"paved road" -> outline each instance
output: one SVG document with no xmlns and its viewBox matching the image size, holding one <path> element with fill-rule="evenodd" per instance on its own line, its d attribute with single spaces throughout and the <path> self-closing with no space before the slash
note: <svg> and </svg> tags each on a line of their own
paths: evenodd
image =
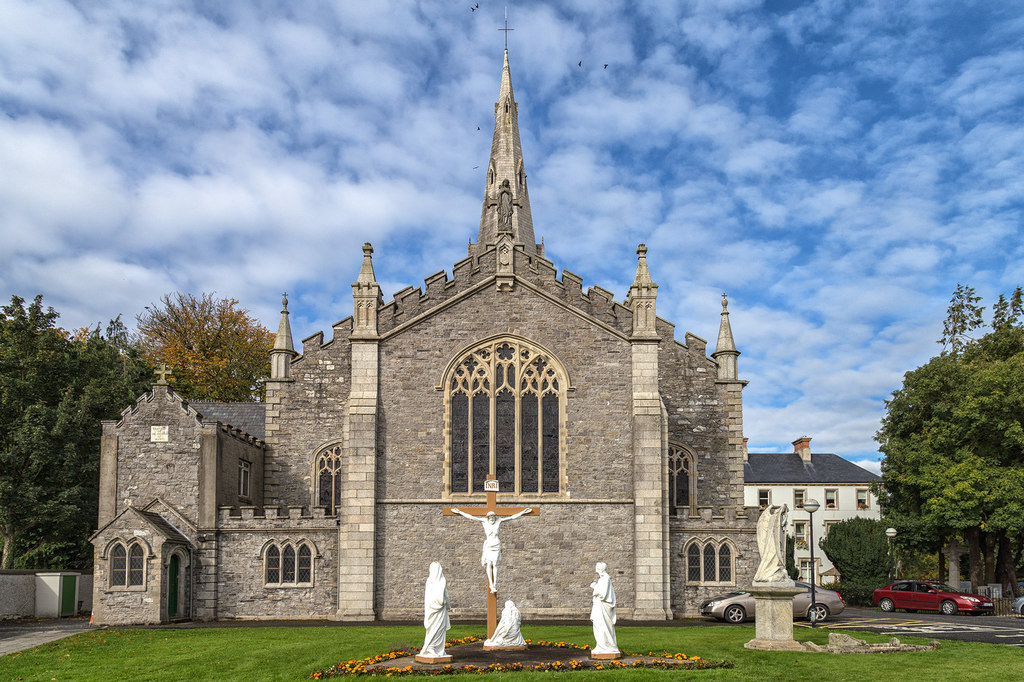
<svg viewBox="0 0 1024 682">
<path fill-rule="evenodd" d="M 821 628 L 843 630 L 861 630 L 899 637 L 905 636 L 993 643 L 1024 647 L 1024 618 L 1019 616 L 963 615 L 946 616 L 941 614 L 920 612 L 914 614 L 902 612 L 885 613 L 872 609 L 849 608 L 817 627 Z M 806 621 L 795 621 L 795 627 L 810 627 Z"/>
<path fill-rule="evenodd" d="M 13 621 L 0 621 L 0 656 L 19 651 L 29 649 L 79 633 L 91 628 L 88 617 L 78 617 L 76 618 L 50 619 L 25 619 Z"/>
</svg>

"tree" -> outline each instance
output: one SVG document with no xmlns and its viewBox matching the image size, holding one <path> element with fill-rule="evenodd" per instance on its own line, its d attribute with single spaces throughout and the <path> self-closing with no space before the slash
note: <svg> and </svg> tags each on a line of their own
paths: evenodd
<svg viewBox="0 0 1024 682">
<path fill-rule="evenodd" d="M 856 517 L 835 523 L 830 527 L 827 535 L 818 542 L 819 546 L 825 553 L 829 560 L 840 573 L 842 582 L 875 587 L 880 587 L 887 583 L 889 567 L 888 539 L 885 533 L 886 525 L 875 519 Z"/>
<path fill-rule="evenodd" d="M 952 349 L 905 375 L 903 385 L 886 404 L 887 412 L 876 438 L 884 455 L 882 474 L 884 495 L 880 498 L 886 518 L 900 530 L 899 540 L 935 551 L 948 539 L 959 539 L 968 545 L 973 585 L 998 582 L 1016 590 L 1016 566 L 1020 564 L 1021 542 L 1024 537 L 1024 382 L 1024 329 L 1021 325 L 1021 288 L 996 303 L 991 330 L 976 340 L 969 335 L 980 326 L 981 306 L 972 289 L 958 285 L 950 306 L 942 343 Z"/>
<path fill-rule="evenodd" d="M 149 386 L 150 371 L 118 318 L 109 324 L 105 338 L 96 330 L 82 330 L 74 337 L 56 326 L 58 315 L 52 308 L 43 308 L 41 295 L 25 308 L 25 300 L 15 296 L 0 312 L 0 541 L 2 548 L 1 568 L 14 566 L 64 568 L 88 566 L 92 554 L 86 538 L 96 525 L 100 420 L 113 418 Z"/>
<path fill-rule="evenodd" d="M 262 399 L 264 391 L 263 379 L 269 375 L 270 365 L 269 354 L 276 336 L 257 321 L 234 299 L 220 299 L 204 293 L 199 297 L 189 294 L 176 293 L 163 296 L 159 305 L 147 306 L 146 312 L 137 316 L 138 329 L 145 356 L 152 364 L 166 363 L 173 369 L 175 389 L 186 398 L 196 400 L 247 401 Z"/>
</svg>

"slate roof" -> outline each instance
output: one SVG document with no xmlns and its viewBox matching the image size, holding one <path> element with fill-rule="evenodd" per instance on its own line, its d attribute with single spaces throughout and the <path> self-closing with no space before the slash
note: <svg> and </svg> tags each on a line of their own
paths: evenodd
<svg viewBox="0 0 1024 682">
<path fill-rule="evenodd" d="M 827 453 L 812 453 L 810 462 L 804 462 L 798 453 L 749 453 L 747 461 L 744 465 L 744 483 L 749 484 L 787 484 L 870 483 L 881 480 L 880 477 L 835 454 Z"/>
<path fill-rule="evenodd" d="M 195 409 L 205 420 L 213 420 L 240 429 L 249 435 L 261 440 L 265 440 L 265 403 L 246 402 L 189 401 L 189 405 Z"/>
<path fill-rule="evenodd" d="M 169 540 L 175 541 L 185 544 L 190 544 L 188 540 L 175 528 L 161 516 L 157 513 L 145 511 L 135 508 L 134 510 L 146 519 L 162 534 Z"/>
</svg>

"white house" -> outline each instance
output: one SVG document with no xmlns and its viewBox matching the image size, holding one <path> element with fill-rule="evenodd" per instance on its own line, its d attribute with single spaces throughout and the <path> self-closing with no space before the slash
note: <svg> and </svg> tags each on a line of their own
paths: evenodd
<svg viewBox="0 0 1024 682">
<path fill-rule="evenodd" d="M 793 442 L 794 453 L 745 453 L 744 476 L 744 503 L 748 506 L 789 505 L 788 531 L 796 540 L 795 559 L 802 581 L 830 582 L 838 575 L 822 550 L 815 547 L 813 567 L 810 555 L 811 515 L 803 509 L 804 501 L 815 499 L 821 507 L 813 516 L 813 536 L 815 543 L 827 535 L 830 526 L 840 521 L 856 517 L 880 519 L 880 510 L 871 491 L 871 484 L 880 480 L 878 476 L 835 454 L 810 452 L 810 437 L 802 437 Z"/>
</svg>

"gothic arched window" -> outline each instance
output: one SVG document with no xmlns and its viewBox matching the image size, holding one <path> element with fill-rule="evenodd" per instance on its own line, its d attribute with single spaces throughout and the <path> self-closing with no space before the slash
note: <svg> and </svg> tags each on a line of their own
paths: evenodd
<svg viewBox="0 0 1024 682">
<path fill-rule="evenodd" d="M 140 544 L 134 542 L 128 550 L 128 586 L 142 586 L 144 583 L 144 551 Z"/>
<path fill-rule="evenodd" d="M 335 446 L 320 454 L 315 461 L 316 465 L 315 478 L 317 489 L 317 505 L 327 507 L 327 515 L 335 515 L 341 500 L 341 446 Z"/>
<path fill-rule="evenodd" d="M 126 550 L 123 545 L 117 544 L 112 548 L 110 556 L 110 586 L 126 586 L 127 576 Z"/>
<path fill-rule="evenodd" d="M 446 399 L 446 440 L 449 469 L 449 491 L 453 494 L 483 492 L 486 476 L 494 470 L 501 491 L 520 494 L 561 493 L 565 450 L 564 437 L 565 401 L 568 379 L 560 364 L 548 353 L 521 339 L 501 338 L 483 343 L 462 354 L 450 367 L 445 377 Z"/>
<path fill-rule="evenodd" d="M 681 446 L 669 443 L 670 503 L 670 513 L 675 514 L 685 509 L 696 509 L 696 473 L 695 458 L 692 452 Z"/>
<path fill-rule="evenodd" d="M 267 587 L 283 587 L 306 586 L 313 584 L 313 566 L 314 548 L 309 540 L 292 541 L 288 540 L 282 543 L 270 542 L 263 551 L 264 581 Z"/>
<path fill-rule="evenodd" d="M 686 562 L 686 582 L 692 584 L 734 584 L 733 562 L 735 551 L 731 544 L 726 540 L 717 541 L 708 539 L 702 541 L 695 539 L 688 544 L 683 552 Z"/>
</svg>

